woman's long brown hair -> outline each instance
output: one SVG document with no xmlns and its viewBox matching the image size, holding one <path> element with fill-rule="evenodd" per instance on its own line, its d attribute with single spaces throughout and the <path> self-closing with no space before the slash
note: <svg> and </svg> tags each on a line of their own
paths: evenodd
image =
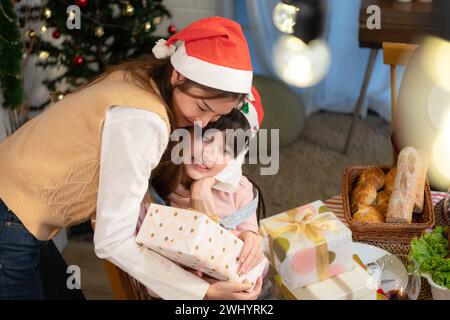
<svg viewBox="0 0 450 320">
<path fill-rule="evenodd" d="M 124 80 L 130 80 L 135 84 L 153 94 L 157 94 L 152 84 L 153 81 L 166 105 L 166 108 L 172 130 L 177 128 L 174 115 L 172 109 L 172 93 L 175 88 L 186 94 L 194 98 L 201 99 L 228 99 L 240 102 L 245 98 L 245 94 L 241 93 L 228 92 L 202 85 L 189 79 L 185 78 L 172 85 L 171 80 L 172 74 L 174 69 L 169 59 L 158 59 L 152 54 L 137 59 L 121 63 L 121 64 L 107 67 L 105 72 L 78 88 L 73 92 L 79 91 L 96 83 L 116 71 L 124 71 Z M 168 190 L 174 190 L 179 183 L 181 178 L 181 171 L 175 166 L 168 165 L 172 162 L 170 158 L 172 148 L 175 144 L 175 142 L 170 141 L 158 166 L 153 171 L 164 172 L 162 173 L 168 177 L 163 180 Z M 194 95 L 191 91 L 192 88 L 198 88 L 202 90 L 202 95 Z"/>
</svg>

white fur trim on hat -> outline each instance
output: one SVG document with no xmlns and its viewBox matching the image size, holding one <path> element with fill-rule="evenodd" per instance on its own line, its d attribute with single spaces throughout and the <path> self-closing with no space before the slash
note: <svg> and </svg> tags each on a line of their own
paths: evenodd
<svg viewBox="0 0 450 320">
<path fill-rule="evenodd" d="M 159 39 L 156 43 L 152 50 L 153 53 L 157 59 L 164 59 L 169 57 L 173 55 L 173 54 L 176 50 L 176 46 L 171 44 L 172 45 L 167 46 L 166 43 L 167 41 L 164 39 Z"/>
<path fill-rule="evenodd" d="M 203 85 L 224 91 L 249 94 L 251 92 L 253 73 L 251 70 L 242 70 L 230 68 L 207 62 L 197 58 L 188 56 L 183 41 L 177 44 L 177 48 L 171 57 L 172 66 L 180 73 L 187 78 Z"/>
</svg>

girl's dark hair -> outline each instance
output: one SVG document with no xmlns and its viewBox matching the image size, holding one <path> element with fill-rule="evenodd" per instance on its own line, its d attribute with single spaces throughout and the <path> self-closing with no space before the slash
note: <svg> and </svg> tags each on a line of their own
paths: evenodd
<svg viewBox="0 0 450 320">
<path fill-rule="evenodd" d="M 257 217 L 258 221 L 267 217 L 266 214 L 266 208 L 264 199 L 263 194 L 261 189 L 256 183 L 256 182 L 247 175 L 244 176 L 253 184 L 253 185 L 258 191 L 259 198 L 258 199 Z"/>
<path fill-rule="evenodd" d="M 170 141 L 169 146 L 165 151 L 158 167 L 153 170 L 151 178 L 151 185 L 155 190 L 163 199 L 167 200 L 167 198 L 176 188 L 182 181 L 183 165 L 174 164 L 171 158 L 172 149 L 178 142 L 174 141 Z M 244 133 L 250 130 L 250 126 L 247 120 L 240 110 L 233 109 L 230 113 L 221 117 L 218 121 L 207 123 L 209 124 L 202 129 L 202 134 L 210 129 L 214 129 L 222 131 L 229 129 L 237 130 L 242 129 Z M 233 139 L 226 139 L 227 143 L 232 143 L 228 146 L 233 149 L 233 155 L 236 156 L 243 150 L 248 143 L 247 135 L 246 137 L 244 145 L 240 144 L 237 136 L 233 136 Z"/>
</svg>

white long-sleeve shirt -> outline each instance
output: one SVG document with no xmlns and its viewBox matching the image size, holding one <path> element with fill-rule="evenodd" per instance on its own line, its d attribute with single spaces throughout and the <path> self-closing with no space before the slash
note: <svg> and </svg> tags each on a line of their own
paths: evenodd
<svg viewBox="0 0 450 320">
<path fill-rule="evenodd" d="M 156 113 L 132 108 L 114 107 L 108 111 L 104 123 L 101 150 L 99 184 L 97 203 L 96 222 L 94 238 L 95 252 L 101 258 L 107 259 L 164 299 L 203 299 L 209 286 L 207 282 L 187 271 L 171 261 L 135 242 L 135 231 L 139 215 L 140 205 L 148 186 L 148 180 L 153 169 L 157 166 L 169 140 L 167 129 L 163 120 Z"/>
</svg>

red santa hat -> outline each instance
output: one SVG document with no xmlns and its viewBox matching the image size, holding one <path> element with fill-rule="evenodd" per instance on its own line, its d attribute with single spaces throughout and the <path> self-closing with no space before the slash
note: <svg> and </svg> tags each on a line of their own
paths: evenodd
<svg viewBox="0 0 450 320">
<path fill-rule="evenodd" d="M 250 94 L 253 74 L 251 60 L 247 42 L 240 25 L 232 20 L 220 17 L 212 17 L 196 21 L 172 36 L 167 40 L 161 39 L 157 42 L 152 51 L 157 59 L 170 58 L 173 67 L 181 74 L 189 79 L 206 86 L 230 92 Z"/>
</svg>

